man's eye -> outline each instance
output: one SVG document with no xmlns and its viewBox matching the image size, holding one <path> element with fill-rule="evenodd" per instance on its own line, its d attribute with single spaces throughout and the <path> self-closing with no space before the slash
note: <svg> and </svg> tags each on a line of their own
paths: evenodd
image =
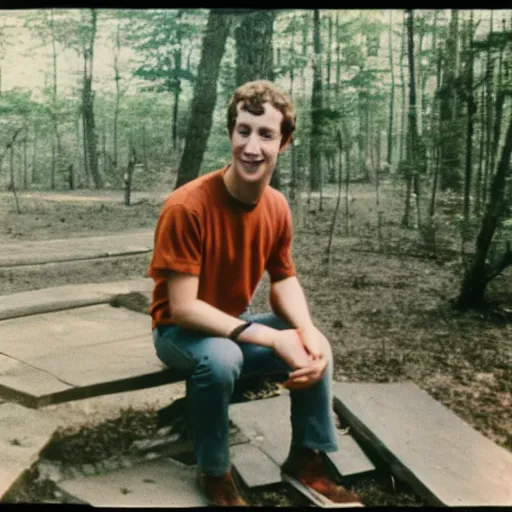
<svg viewBox="0 0 512 512">
<path fill-rule="evenodd" d="M 263 134 L 262 132 L 262 137 L 266 139 L 273 139 L 273 134 L 270 132 L 264 132 Z"/>
<path fill-rule="evenodd" d="M 240 129 L 239 128 L 238 133 L 243 136 L 248 136 L 250 132 L 248 131 L 250 130 L 244 129 Z"/>
</svg>

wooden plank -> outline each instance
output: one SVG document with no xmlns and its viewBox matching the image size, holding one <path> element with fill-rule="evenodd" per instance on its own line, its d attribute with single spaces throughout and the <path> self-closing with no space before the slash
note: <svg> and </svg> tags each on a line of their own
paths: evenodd
<svg viewBox="0 0 512 512">
<path fill-rule="evenodd" d="M 0 322 L 0 338 L 2 342 L 2 353 L 31 364 L 35 364 L 40 358 L 65 353 L 71 353 L 81 347 L 92 346 L 114 341 L 123 341 L 127 338 L 144 335 L 151 337 L 151 317 L 132 312 L 124 308 L 114 308 L 106 304 L 102 304 L 61 311 L 6 320 Z M 148 343 L 154 352 L 151 339 Z"/>
<path fill-rule="evenodd" d="M 96 237 L 88 237 L 12 243 L 3 245 L 0 249 L 0 267 L 10 267 L 53 262 L 58 262 L 105 257 L 127 254 L 144 253 L 152 251 L 154 242 L 154 233 L 150 230 Z"/>
<path fill-rule="evenodd" d="M 375 471 L 375 466 L 352 436 L 348 434 L 343 434 L 337 431 L 338 450 L 328 454 L 329 458 L 334 464 L 338 472 L 344 477 L 361 476 Z"/>
<path fill-rule="evenodd" d="M 392 472 L 398 477 L 406 481 L 416 492 L 435 505 L 457 506 L 512 506 L 512 453 L 494 444 L 412 382 L 382 384 L 360 383 L 334 383 L 335 409 L 351 427 L 353 433 L 362 442 L 370 444 L 390 466 Z"/>
<path fill-rule="evenodd" d="M 232 465 L 245 485 L 250 488 L 278 483 L 282 481 L 280 467 L 262 451 L 262 450 L 252 443 L 246 443 L 233 446 L 230 451 Z"/>
<path fill-rule="evenodd" d="M 24 474 L 38 458 L 40 452 L 47 445 L 58 426 L 56 421 L 42 411 L 35 411 L 13 403 L 1 403 L 0 408 L 0 449 L 0 500 L 4 497 L 6 493 L 20 483 Z"/>
<path fill-rule="evenodd" d="M 284 463 L 289 451 L 291 440 L 290 402 L 289 394 L 251 402 L 230 405 L 229 413 L 230 419 L 250 438 L 252 443 L 257 446 L 279 466 Z M 338 435 L 339 451 L 327 454 L 339 474 L 344 477 L 349 477 L 375 470 L 374 466 L 356 442 L 348 435 Z"/>
<path fill-rule="evenodd" d="M 161 362 L 156 355 L 151 334 L 150 316 L 106 305 L 101 305 L 26 317 L 19 319 L 11 319 L 0 322 L 0 336 L 3 354 L 0 360 L 0 397 L 17 401 L 28 407 L 37 407 L 67 401 L 167 384 L 185 379 L 189 373 L 168 370 Z"/>
<path fill-rule="evenodd" d="M 156 355 L 151 336 L 147 335 L 129 339 L 120 339 L 90 346 L 80 346 L 73 349 L 40 357 L 33 357 L 29 360 L 34 366 L 52 374 L 76 387 L 82 387 L 129 378 L 161 371 L 164 367 Z"/>
<path fill-rule="evenodd" d="M 22 362 L 4 355 L 0 355 L 0 396 L 7 400 L 16 401 L 28 407 L 35 407 L 37 402 L 37 397 L 33 395 L 35 392 L 38 396 L 59 393 L 71 389 L 72 386 L 61 381 L 53 375 Z"/>
<path fill-rule="evenodd" d="M 153 280 L 149 278 L 102 283 L 74 284 L 15 293 L 0 297 L 0 320 L 39 314 L 98 304 L 104 304 L 109 302 L 115 294 L 127 293 L 137 291 L 148 295 L 152 294 Z"/>
</svg>

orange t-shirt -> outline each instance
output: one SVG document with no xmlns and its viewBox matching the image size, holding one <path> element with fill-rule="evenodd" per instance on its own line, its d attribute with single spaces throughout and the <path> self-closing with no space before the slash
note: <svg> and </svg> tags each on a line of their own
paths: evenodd
<svg viewBox="0 0 512 512">
<path fill-rule="evenodd" d="M 150 311 L 153 329 L 158 325 L 172 325 L 172 306 L 169 302 L 167 287 L 168 272 L 173 271 L 199 276 L 198 298 L 232 316 L 237 316 L 245 311 L 265 269 L 269 272 L 271 283 L 295 275 L 295 268 L 291 256 L 292 222 L 290 209 L 286 199 L 282 193 L 268 186 L 256 206 L 247 206 L 230 195 L 222 179 L 227 167 L 204 175 L 180 187 L 166 199 L 156 226 L 153 253 L 149 268 L 149 275 L 155 281 Z"/>
</svg>

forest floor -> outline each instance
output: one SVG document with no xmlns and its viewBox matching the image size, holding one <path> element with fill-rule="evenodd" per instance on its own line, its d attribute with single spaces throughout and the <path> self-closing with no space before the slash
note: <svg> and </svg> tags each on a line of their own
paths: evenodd
<svg viewBox="0 0 512 512">
<path fill-rule="evenodd" d="M 335 359 L 335 379 L 340 381 L 373 382 L 412 381 L 498 445 L 512 451 L 512 306 L 512 268 L 508 269 L 490 283 L 487 293 L 489 307 L 480 311 L 458 312 L 451 307 L 451 300 L 457 296 L 463 272 L 456 226 L 451 222 L 454 198 L 439 197 L 440 228 L 436 237 L 436 248 L 416 229 L 404 229 L 400 222 L 403 211 L 402 193 L 387 181 L 380 191 L 380 237 L 374 185 L 351 185 L 350 230 L 346 232 L 344 202 L 342 197 L 329 266 L 325 260 L 336 191 L 332 185 L 321 212 L 318 208 L 318 194 L 313 197 L 303 226 L 296 229 L 293 252 L 299 278 L 306 292 L 314 320 L 331 342 Z M 141 193 L 132 207 L 122 206 L 122 192 L 78 193 L 83 199 L 73 200 L 71 192 L 52 192 L 53 198 L 44 199 L 43 193 L 19 197 L 21 213 L 17 213 L 12 195 L 2 194 L 0 198 L 0 243 L 22 240 L 35 240 L 103 235 L 144 228 L 153 229 L 162 203 L 162 193 Z M 72 283 L 101 282 L 138 278 L 146 275 L 149 254 L 107 262 L 81 262 L 65 273 L 54 266 L 40 271 L 35 268 L 22 270 L 0 269 L 0 295 Z M 359 489 L 367 504 L 421 504 L 411 498 L 399 499 L 382 490 L 375 493 L 367 489 Z M 255 295 L 252 312 L 267 310 L 268 281 L 263 279 Z"/>
</svg>

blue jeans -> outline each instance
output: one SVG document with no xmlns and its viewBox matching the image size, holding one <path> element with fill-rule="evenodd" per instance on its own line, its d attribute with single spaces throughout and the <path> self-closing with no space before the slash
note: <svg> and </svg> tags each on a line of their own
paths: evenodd
<svg viewBox="0 0 512 512">
<path fill-rule="evenodd" d="M 281 373 L 291 371 L 290 367 L 268 347 L 249 343 L 236 343 L 227 338 L 207 336 L 203 333 L 188 330 L 175 326 L 159 326 L 153 333 L 156 352 L 160 360 L 170 368 L 182 369 L 195 367 L 186 382 L 187 396 L 190 409 L 193 438 L 197 463 L 202 472 L 213 475 L 220 475 L 230 471 L 229 442 L 229 425 L 228 408 L 236 379 L 243 375 Z M 291 404 L 292 447 L 302 446 L 326 452 L 337 451 L 337 444 L 332 412 L 332 355 L 321 379 L 309 388 L 290 392 Z M 291 328 L 286 322 L 272 313 L 252 315 L 243 314 L 240 318 L 269 326 L 279 330 Z"/>
</svg>

